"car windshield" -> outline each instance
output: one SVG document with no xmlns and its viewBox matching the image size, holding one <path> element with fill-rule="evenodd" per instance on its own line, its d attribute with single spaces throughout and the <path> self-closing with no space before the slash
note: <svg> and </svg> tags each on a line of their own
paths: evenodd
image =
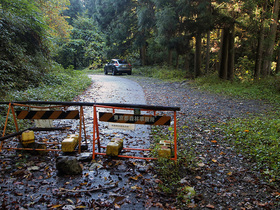
<svg viewBox="0 0 280 210">
<path fill-rule="evenodd" d="M 122 64 L 126 64 L 128 63 L 124 60 L 119 60 L 119 63 Z"/>
</svg>

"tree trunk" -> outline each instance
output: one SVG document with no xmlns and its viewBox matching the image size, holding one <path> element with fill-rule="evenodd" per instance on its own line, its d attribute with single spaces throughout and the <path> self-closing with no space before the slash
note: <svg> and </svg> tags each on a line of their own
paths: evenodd
<svg viewBox="0 0 280 210">
<path fill-rule="evenodd" d="M 172 66 L 172 54 L 173 50 L 172 49 L 168 49 L 168 65 L 171 66 Z"/>
<path fill-rule="evenodd" d="M 179 54 L 177 52 L 176 57 L 176 70 L 178 68 L 179 64 Z"/>
<path fill-rule="evenodd" d="M 207 74 L 209 70 L 210 53 L 210 31 L 208 31 L 207 34 L 207 41 L 206 56 L 206 61 L 205 74 Z"/>
<path fill-rule="evenodd" d="M 267 5 L 267 0 L 264 2 L 263 11 L 261 15 L 261 23 L 259 32 L 258 37 L 258 43 L 256 59 L 255 63 L 254 76 L 255 79 L 259 79 L 260 78 L 262 62 L 263 61 L 263 57 L 264 39 L 264 31 L 265 33 L 264 26 L 264 12 L 266 11 Z"/>
<path fill-rule="evenodd" d="M 234 25 L 233 23 L 230 27 L 228 39 L 228 61 L 227 78 L 229 80 L 233 80 L 234 76 L 234 47 L 235 31 Z"/>
<path fill-rule="evenodd" d="M 195 76 L 196 77 L 197 77 L 201 76 L 201 34 L 202 33 L 198 32 L 196 38 L 196 59 L 195 57 L 196 61 Z"/>
<path fill-rule="evenodd" d="M 270 74 L 271 72 L 271 65 L 273 56 L 273 52 L 274 48 L 275 40 L 277 29 L 278 16 L 279 10 L 279 0 L 275 0 L 274 2 L 273 11 L 273 15 L 272 19 L 273 21 L 271 25 L 270 26 L 270 30 L 268 38 L 268 47 L 267 47 L 265 59 L 263 69 L 263 76 L 266 76 Z"/>
<path fill-rule="evenodd" d="M 213 45 L 216 47 L 219 45 L 220 45 L 220 50 L 218 52 L 218 59 L 215 60 L 215 65 L 214 67 L 215 71 L 219 73 L 221 59 L 222 55 L 221 57 L 222 53 L 221 49 L 222 47 L 222 35 L 224 34 L 221 34 L 221 29 L 217 29 L 217 38 L 220 38 L 221 39 L 221 43 L 219 44 L 218 45 L 218 41 L 214 41 Z"/>
<path fill-rule="evenodd" d="M 140 54 L 141 58 L 141 65 L 144 66 L 146 65 L 146 45 L 143 45 L 141 48 Z"/>
<path fill-rule="evenodd" d="M 274 73 L 278 74 L 280 71 L 280 49 L 278 49 L 277 52 L 277 59 L 276 72 Z"/>
<path fill-rule="evenodd" d="M 190 71 L 190 63 L 189 61 L 190 57 L 189 59 L 190 55 L 190 54 L 189 50 L 188 50 L 185 55 L 185 67 L 186 73 L 187 75 Z"/>
<path fill-rule="evenodd" d="M 219 70 L 219 77 L 226 80 L 227 79 L 228 65 L 228 55 L 229 49 L 228 51 L 229 45 L 229 29 L 230 28 L 226 27 L 223 29 L 222 38 L 221 56 L 221 58 Z"/>
<path fill-rule="evenodd" d="M 263 50 L 264 34 L 264 30 L 263 23 L 261 23 L 259 34 L 258 41 L 257 53 L 256 57 L 254 73 L 254 77 L 255 79 L 259 79 L 260 78 L 261 68 L 262 61 L 263 57 Z"/>
<path fill-rule="evenodd" d="M 77 69 L 77 56 L 75 52 L 74 54 L 73 63 L 74 69 Z"/>
</svg>

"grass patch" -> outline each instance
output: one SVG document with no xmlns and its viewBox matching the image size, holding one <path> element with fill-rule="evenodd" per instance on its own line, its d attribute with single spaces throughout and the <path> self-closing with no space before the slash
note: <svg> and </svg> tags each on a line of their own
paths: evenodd
<svg viewBox="0 0 280 210">
<path fill-rule="evenodd" d="M 83 73 L 88 74 L 104 74 L 104 69 L 102 68 L 96 68 L 92 69 L 88 68 L 84 68 L 86 69 L 83 69 Z"/>
<path fill-rule="evenodd" d="M 177 69 L 165 66 L 146 66 L 142 67 L 137 67 L 133 68 L 132 73 L 133 75 L 137 75 L 142 76 L 155 78 L 163 80 L 174 81 L 183 81 L 186 76 L 186 72 L 180 69 Z"/>
<path fill-rule="evenodd" d="M 214 75 L 209 75 L 195 79 L 193 85 L 201 89 L 210 91 L 216 93 L 223 94 L 231 96 L 245 99 L 249 99 L 262 100 L 275 104 L 280 102 L 280 76 L 270 77 L 256 81 L 249 80 L 241 81 L 240 80 L 236 81 L 228 81 L 219 79 L 217 75 L 213 74 Z"/>
<path fill-rule="evenodd" d="M 270 175 L 270 180 L 280 180 L 280 148 L 279 144 L 280 136 L 280 129 L 279 108 L 275 106 L 276 107 L 269 112 L 262 115 L 243 118 L 232 119 L 222 126 L 229 142 L 240 152 L 247 157 L 254 161 L 256 169 L 260 170 L 263 174 Z M 246 99 L 261 100 L 272 105 L 277 105 L 280 101 L 280 76 L 270 77 L 256 81 L 248 80 L 240 81 L 227 81 L 219 79 L 217 75 L 211 75 L 195 79 L 193 85 L 200 89 L 220 94 L 228 95 L 232 97 Z"/>
<path fill-rule="evenodd" d="M 160 140 L 168 140 L 172 141 L 174 133 L 172 127 L 170 127 L 163 129 L 158 126 L 153 126 L 152 129 L 153 146 L 155 146 L 155 151 L 154 149 L 152 153 L 153 157 L 157 157 L 159 158 L 154 161 L 154 169 L 157 175 L 156 184 L 157 182 L 157 190 L 170 196 L 176 198 L 178 206 L 183 206 L 191 200 L 194 195 L 187 196 L 189 192 L 185 191 L 185 187 L 188 187 L 186 183 L 182 183 L 181 180 L 188 174 L 192 173 L 194 165 L 196 161 L 194 152 L 189 149 L 187 150 L 182 150 L 178 149 L 177 152 L 178 158 L 177 156 L 177 161 L 171 160 L 166 158 L 158 157 L 158 149 L 160 149 L 156 147 Z M 176 135 L 180 142 L 184 137 L 180 135 Z M 188 146 L 185 147 L 189 148 Z"/>
<path fill-rule="evenodd" d="M 235 146 L 237 150 L 254 161 L 257 169 L 267 175 L 270 175 L 271 180 L 278 179 L 280 178 L 280 148 L 279 144 L 280 134 L 280 124 L 279 113 L 277 106 L 274 111 L 272 110 L 265 115 L 246 118 L 242 118 L 232 119 L 222 126 L 224 131 L 225 132 L 230 143 Z M 270 77 L 256 81 L 247 80 L 243 81 L 226 81 L 219 79 L 216 74 L 205 77 L 197 78 L 193 84 L 198 88 L 216 93 L 223 94 L 238 98 L 260 100 L 272 104 L 279 104 L 280 100 L 280 76 Z"/>
<path fill-rule="evenodd" d="M 243 154 L 244 154 L 251 159 L 256 163 L 256 169 L 260 169 L 263 173 L 271 176 L 272 180 L 276 179 L 280 180 L 280 147 L 279 143 L 280 135 L 280 119 L 276 119 L 269 117 L 256 117 L 249 119 L 236 119 L 232 120 L 224 125 L 223 128 L 226 134 L 228 140 Z M 279 112 L 276 116 L 279 116 Z"/>
</svg>

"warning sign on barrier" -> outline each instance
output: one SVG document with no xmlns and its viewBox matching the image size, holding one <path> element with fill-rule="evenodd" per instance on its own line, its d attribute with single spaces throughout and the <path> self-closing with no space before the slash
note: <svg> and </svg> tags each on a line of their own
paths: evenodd
<svg viewBox="0 0 280 210">
<path fill-rule="evenodd" d="M 115 129 L 130 130 L 135 130 L 135 124 L 131 124 L 117 123 L 109 123 L 108 128 L 111 129 Z"/>
<path fill-rule="evenodd" d="M 79 112 L 78 110 L 68 111 L 29 111 L 26 110 L 22 111 L 16 111 L 18 119 L 79 119 Z"/>
<path fill-rule="evenodd" d="M 170 125 L 171 119 L 171 117 L 169 116 L 163 116 L 143 115 L 139 115 L 127 114 L 107 113 L 103 112 L 99 112 L 99 121 L 111 122 L 120 123 L 138 124 L 157 125 Z"/>
</svg>

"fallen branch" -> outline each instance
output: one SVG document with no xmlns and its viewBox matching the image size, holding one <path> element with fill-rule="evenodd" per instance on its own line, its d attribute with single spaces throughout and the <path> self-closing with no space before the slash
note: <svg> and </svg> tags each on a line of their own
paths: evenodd
<svg viewBox="0 0 280 210">
<path fill-rule="evenodd" d="M 113 188 L 118 187 L 118 182 L 114 183 L 114 184 L 107 187 L 101 187 L 93 188 L 86 190 L 70 190 L 62 188 L 59 189 L 61 193 L 69 193 L 67 192 L 76 193 L 91 192 L 99 191 L 108 190 Z"/>
</svg>

